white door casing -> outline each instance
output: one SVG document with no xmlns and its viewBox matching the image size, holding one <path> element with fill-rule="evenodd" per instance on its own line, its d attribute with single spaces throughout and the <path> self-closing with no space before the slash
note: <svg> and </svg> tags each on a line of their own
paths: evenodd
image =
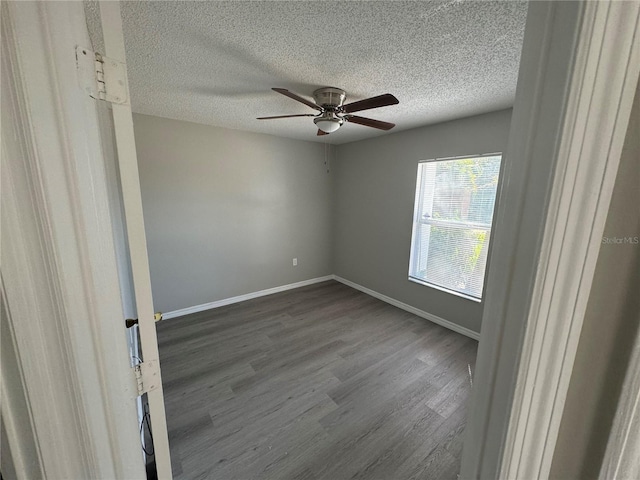
<svg viewBox="0 0 640 480">
<path fill-rule="evenodd" d="M 87 97 L 78 84 L 74 47 L 88 42 L 83 6 L 78 2 L 2 2 L 2 196 L 1 265 L 6 305 L 22 382 L 7 387 L 22 389 L 30 417 L 26 420 L 5 409 L 12 407 L 3 402 L 2 407 L 23 435 L 29 435 L 37 447 L 37 466 L 15 446 L 21 439 L 8 432 L 14 462 L 18 478 L 33 478 L 34 467 L 46 478 L 145 478 L 135 407 L 137 392 L 127 352 L 108 203 L 95 100 Z M 2 388 L 7 386 L 3 375 Z"/>
<path fill-rule="evenodd" d="M 517 92 L 496 229 L 494 248 L 501 254 L 492 256 L 472 404 L 463 455 L 462 478 L 548 478 L 582 324 L 640 68 L 640 44 L 638 37 L 640 2 L 530 2 Z"/>
<path fill-rule="evenodd" d="M 156 465 L 159 480 L 172 478 L 169 446 L 154 313 L 140 186 L 131 104 L 127 102 L 112 105 L 113 120 L 122 194 L 136 305 L 140 340 L 144 364 L 153 366 L 156 372 L 152 390 L 147 392 L 153 434 Z M 100 1 L 100 12 L 106 56 L 126 65 L 124 38 L 119 1 Z"/>
<path fill-rule="evenodd" d="M 640 330 L 637 334 L 622 389 L 621 400 L 618 405 L 599 477 L 600 480 L 619 479 L 633 479 L 640 478 L 640 437 L 640 389 Z"/>
</svg>

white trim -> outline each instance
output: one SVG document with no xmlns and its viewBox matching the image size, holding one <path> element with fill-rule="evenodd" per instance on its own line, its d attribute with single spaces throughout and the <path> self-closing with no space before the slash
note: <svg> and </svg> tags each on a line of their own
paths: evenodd
<svg viewBox="0 0 640 480">
<path fill-rule="evenodd" d="M 3 424 L 2 428 L 6 434 L 6 443 L 2 455 L 9 457 L 9 463 L 13 470 L 6 473 L 7 478 L 13 475 L 17 478 L 44 478 L 42 456 L 37 440 L 37 433 L 34 423 L 34 417 L 27 394 L 24 368 L 21 364 L 12 326 L 14 322 L 11 318 L 2 277 L 0 275 L 0 292 L 2 304 L 0 310 L 1 333 L 0 338 L 2 342 L 0 365 L 0 397 L 2 401 L 0 412 L 0 420 Z M 4 466 L 4 458 L 0 465 Z"/>
<path fill-rule="evenodd" d="M 414 203 L 408 274 L 409 281 L 445 292 L 469 300 L 481 303 L 483 299 L 484 286 L 487 275 L 492 225 L 496 210 L 495 206 L 499 197 L 498 193 L 499 181 L 495 185 L 494 205 L 492 207 L 492 217 L 488 223 L 439 219 L 431 217 L 423 218 L 425 211 L 430 212 L 433 208 L 434 198 L 436 187 L 436 167 L 431 168 L 431 164 L 443 162 L 458 162 L 462 160 L 478 160 L 499 159 L 498 167 L 500 171 L 504 156 L 501 152 L 492 154 L 472 155 L 444 158 L 437 158 L 418 162 Z M 421 278 L 420 273 L 424 273 L 425 264 L 420 264 L 426 253 L 426 264 L 427 269 L 431 262 L 428 250 L 431 243 L 431 228 L 423 232 L 420 227 L 424 225 L 462 230 L 483 230 L 487 235 L 487 243 L 479 254 L 484 263 L 482 270 L 481 287 L 480 295 L 477 297 L 466 292 L 435 283 L 426 278 Z M 426 252 L 423 248 L 426 243 Z M 476 275 L 472 275 L 476 281 Z M 425 207 L 425 203 L 429 205 Z"/>
<path fill-rule="evenodd" d="M 622 389 L 622 393 L 620 398 L 599 477 L 600 480 L 619 479 L 635 479 L 640 478 L 640 434 L 640 384 L 640 332 L 638 330 Z"/>
<path fill-rule="evenodd" d="M 397 300 L 341 277 L 334 274 L 324 276 L 246 294 L 228 298 L 216 301 L 163 313 L 163 320 L 171 319 L 220 307 L 245 301 L 294 289 L 331 280 L 335 280 L 343 284 L 360 291 L 413 314 L 473 339 L 478 341 L 480 335 L 476 332 Z"/>
<path fill-rule="evenodd" d="M 482 298 L 473 297 L 454 290 L 431 283 L 409 275 L 407 280 L 427 287 L 436 289 L 449 294 L 454 295 L 458 297 L 478 303 L 482 303 Z"/>
<path fill-rule="evenodd" d="M 508 478 L 547 478 L 550 470 L 596 264 L 640 70 L 640 49 L 637 38 L 640 19 L 640 4 L 636 2 L 587 2 L 578 42 L 573 76 L 567 97 L 567 110 L 558 151 L 558 169 L 561 173 L 555 178 L 529 316 L 521 357 L 521 361 L 506 445 L 502 475 Z"/>
<path fill-rule="evenodd" d="M 638 2 L 530 2 L 522 58 L 497 219 L 494 249 L 501 255 L 492 255 L 473 394 L 462 462 L 461 478 L 548 478 L 591 283 L 640 66 L 640 45 L 637 41 Z"/>
<path fill-rule="evenodd" d="M 480 334 L 464 327 L 430 313 L 424 311 L 375 291 L 339 276 L 333 274 L 332 278 L 339 282 L 399 308 L 406 311 L 444 327 L 455 332 L 459 333 L 475 340 L 479 340 Z"/>
<path fill-rule="evenodd" d="M 334 275 L 326 275 L 328 276 L 319 277 L 294 283 L 271 288 L 255 292 L 245 294 L 207 303 L 163 313 L 163 320 L 170 319 L 190 314 L 204 311 L 261 297 L 305 286 L 323 282 L 334 279 Z"/>
<path fill-rule="evenodd" d="M 502 157 L 504 152 L 494 152 L 492 153 L 474 154 L 453 156 L 449 157 L 436 157 L 431 159 L 421 160 L 417 164 L 424 163 L 442 161 L 458 160 L 463 159 L 473 159 L 487 157 L 498 156 Z"/>
<path fill-rule="evenodd" d="M 171 480 L 172 471 L 162 383 L 151 286 L 146 238 L 141 197 L 141 192 L 131 106 L 129 100 L 121 103 L 112 103 L 112 112 L 124 212 L 138 322 L 138 329 L 144 364 L 155 364 L 159 366 L 155 375 L 155 387 L 147 392 L 153 438 L 154 453 L 157 475 L 160 480 Z M 121 63 L 125 78 L 121 80 L 124 91 L 128 91 L 128 81 L 126 77 L 126 59 L 120 2 L 116 1 L 100 1 L 99 5 L 105 50 L 104 54 L 111 59 Z M 111 87 L 107 84 L 107 94 Z"/>
<path fill-rule="evenodd" d="M 8 122 L 2 124 L 2 276 L 8 313 L 27 406 L 32 417 L 33 439 L 38 448 L 43 478 L 144 478 L 144 473 L 136 415 L 136 392 L 126 347 L 103 157 L 101 151 L 96 102 L 84 94 L 77 83 L 75 46 L 89 42 L 82 3 L 70 2 L 2 2 L 2 118 Z M 27 420 L 13 416 L 14 425 L 27 435 Z M 19 478 L 33 478 L 26 472 L 17 472 Z"/>
</svg>

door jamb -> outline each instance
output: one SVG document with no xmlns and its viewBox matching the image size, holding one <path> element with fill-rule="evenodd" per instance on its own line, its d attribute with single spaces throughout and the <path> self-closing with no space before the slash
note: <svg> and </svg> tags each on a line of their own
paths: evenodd
<svg viewBox="0 0 640 480">
<path fill-rule="evenodd" d="M 461 478 L 548 478 L 607 213 L 640 70 L 639 4 L 635 2 L 530 2 L 518 85 L 495 230 L 497 235 L 492 248 L 501 254 L 492 256 L 471 407 L 462 460 Z"/>
<path fill-rule="evenodd" d="M 78 2 L 1 2 L 3 80 L 2 115 L 10 121 L 2 125 L 2 276 L 7 310 L 23 385 L 4 385 L 8 379 L 2 376 L 2 388 L 22 388 L 31 418 L 11 417 L 20 433 L 30 436 L 37 448 L 43 478 L 144 478 L 145 474 L 137 422 L 136 405 L 137 389 L 128 358 L 105 171 L 95 101 L 84 94 L 77 79 L 75 46 L 89 43 L 83 4 Z M 18 478 L 32 478 L 23 461 L 14 461 Z M 10 445 L 21 440 L 7 431 Z"/>
</svg>

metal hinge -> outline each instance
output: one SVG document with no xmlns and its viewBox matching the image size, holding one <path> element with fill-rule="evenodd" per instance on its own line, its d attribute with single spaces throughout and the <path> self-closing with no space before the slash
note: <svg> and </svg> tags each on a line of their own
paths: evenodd
<svg viewBox="0 0 640 480">
<path fill-rule="evenodd" d="M 158 361 L 155 360 L 143 362 L 133 367 L 137 385 L 138 394 L 139 396 L 156 389 L 159 385 L 159 374 Z"/>
<path fill-rule="evenodd" d="M 77 45 L 76 50 L 76 58 L 79 83 L 82 89 L 86 91 L 90 97 L 116 104 L 126 104 L 129 99 L 128 85 L 126 74 L 126 65 L 123 63 L 95 52 Z"/>
</svg>

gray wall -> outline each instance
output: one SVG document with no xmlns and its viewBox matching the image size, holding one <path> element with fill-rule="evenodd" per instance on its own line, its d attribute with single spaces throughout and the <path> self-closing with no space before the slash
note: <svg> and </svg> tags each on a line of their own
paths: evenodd
<svg viewBox="0 0 640 480">
<path fill-rule="evenodd" d="M 333 222 L 334 226 L 333 248 L 334 256 L 333 270 L 335 274 L 388 296 L 477 332 L 481 329 L 482 304 L 408 281 L 408 271 L 417 168 L 419 161 L 434 158 L 505 151 L 508 137 L 511 109 L 406 131 L 339 146 L 333 170 L 334 182 Z"/>
<path fill-rule="evenodd" d="M 167 312 L 334 273 L 356 283 L 478 332 L 482 314 L 482 304 L 407 281 L 417 162 L 429 158 L 504 151 L 508 137 L 511 109 L 479 116 L 393 134 L 331 148 L 319 143 L 299 141 L 137 114 L 134 119 L 155 309 Z M 298 267 L 291 265 L 294 257 L 298 258 Z"/>
<path fill-rule="evenodd" d="M 551 478 L 558 479 L 578 478 L 587 480 L 598 478 L 624 377 L 640 322 L 640 244 L 626 243 L 602 243 L 599 255 L 563 416 L 551 471 Z M 640 126 L 640 88 L 636 95 L 604 232 L 604 238 L 640 237 Z"/>
<path fill-rule="evenodd" d="M 134 121 L 155 309 L 166 312 L 331 274 L 330 175 L 325 168 L 325 144 L 287 139 L 135 114 Z M 291 266 L 293 257 L 298 258 L 298 267 Z"/>
</svg>

